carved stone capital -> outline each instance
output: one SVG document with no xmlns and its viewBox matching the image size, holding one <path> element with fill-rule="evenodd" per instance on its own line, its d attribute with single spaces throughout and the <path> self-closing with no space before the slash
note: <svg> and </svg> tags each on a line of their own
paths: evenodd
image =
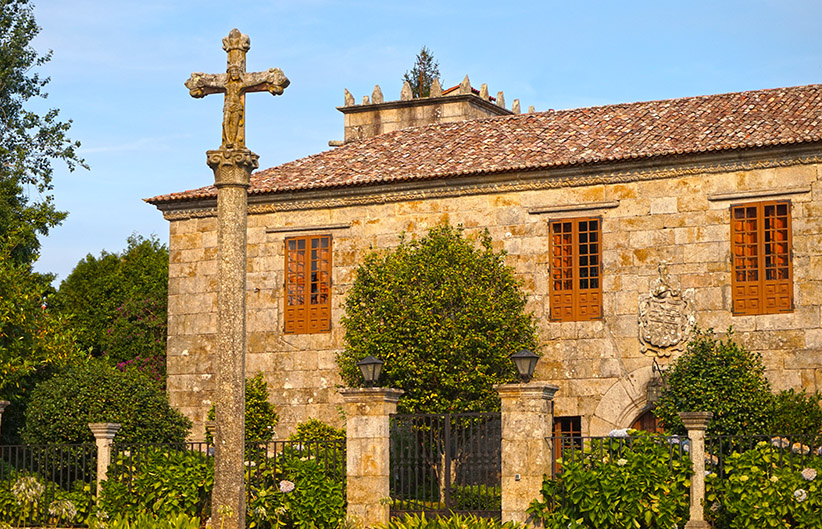
<svg viewBox="0 0 822 529">
<path fill-rule="evenodd" d="M 250 173 L 259 166 L 259 156 L 248 149 L 226 149 L 222 148 L 207 151 L 207 164 L 214 171 L 215 179 L 215 185 L 218 189 L 223 186 L 239 186 L 248 187 L 250 184 Z"/>
</svg>

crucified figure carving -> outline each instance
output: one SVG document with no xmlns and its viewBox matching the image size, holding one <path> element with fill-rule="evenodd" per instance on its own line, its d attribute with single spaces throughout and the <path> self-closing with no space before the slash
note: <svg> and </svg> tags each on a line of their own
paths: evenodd
<svg viewBox="0 0 822 529">
<path fill-rule="evenodd" d="M 210 94 L 225 93 L 222 139 L 222 149 L 245 149 L 245 93 L 266 91 L 274 95 L 281 95 L 290 82 L 279 68 L 272 68 L 264 72 L 245 72 L 245 56 L 250 47 L 250 38 L 234 28 L 223 41 L 223 49 L 228 53 L 226 74 L 192 73 L 185 85 L 193 97 L 200 98 Z"/>
</svg>

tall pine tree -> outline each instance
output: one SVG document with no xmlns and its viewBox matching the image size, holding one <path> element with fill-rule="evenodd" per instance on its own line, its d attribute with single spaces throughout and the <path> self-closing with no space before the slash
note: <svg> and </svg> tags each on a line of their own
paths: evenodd
<svg viewBox="0 0 822 529">
<path fill-rule="evenodd" d="M 438 64 L 435 60 L 431 52 L 427 47 L 423 46 L 420 52 L 417 54 L 413 68 L 404 74 L 403 80 L 409 83 L 414 98 L 429 97 L 433 81 L 440 78 L 440 73 L 438 68 Z"/>
</svg>

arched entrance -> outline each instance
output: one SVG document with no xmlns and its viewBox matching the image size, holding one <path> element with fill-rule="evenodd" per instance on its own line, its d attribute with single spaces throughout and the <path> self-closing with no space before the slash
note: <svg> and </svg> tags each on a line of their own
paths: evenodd
<svg viewBox="0 0 822 529">
<path fill-rule="evenodd" d="M 634 420 L 631 428 L 644 431 L 651 433 L 663 433 L 664 430 L 658 419 L 653 413 L 652 408 L 648 407 Z"/>
</svg>

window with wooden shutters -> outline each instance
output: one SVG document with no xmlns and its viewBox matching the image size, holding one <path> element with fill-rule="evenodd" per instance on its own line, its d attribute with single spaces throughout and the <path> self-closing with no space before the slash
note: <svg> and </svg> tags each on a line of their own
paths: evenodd
<svg viewBox="0 0 822 529">
<path fill-rule="evenodd" d="M 743 204 L 731 206 L 733 271 L 732 281 L 733 301 L 733 312 L 737 315 L 769 314 L 791 312 L 793 308 L 793 297 L 791 254 L 791 233 L 790 202 L 785 201 Z"/>
<path fill-rule="evenodd" d="M 551 248 L 551 276 L 550 285 L 551 319 L 559 321 L 580 321 L 598 319 L 602 314 L 601 259 L 601 218 L 585 218 L 581 219 L 555 220 L 550 222 Z"/>
<path fill-rule="evenodd" d="M 331 274 L 331 235 L 286 238 L 285 243 L 285 332 L 299 334 L 317 333 L 331 331 L 331 304 L 330 300 Z"/>
</svg>

